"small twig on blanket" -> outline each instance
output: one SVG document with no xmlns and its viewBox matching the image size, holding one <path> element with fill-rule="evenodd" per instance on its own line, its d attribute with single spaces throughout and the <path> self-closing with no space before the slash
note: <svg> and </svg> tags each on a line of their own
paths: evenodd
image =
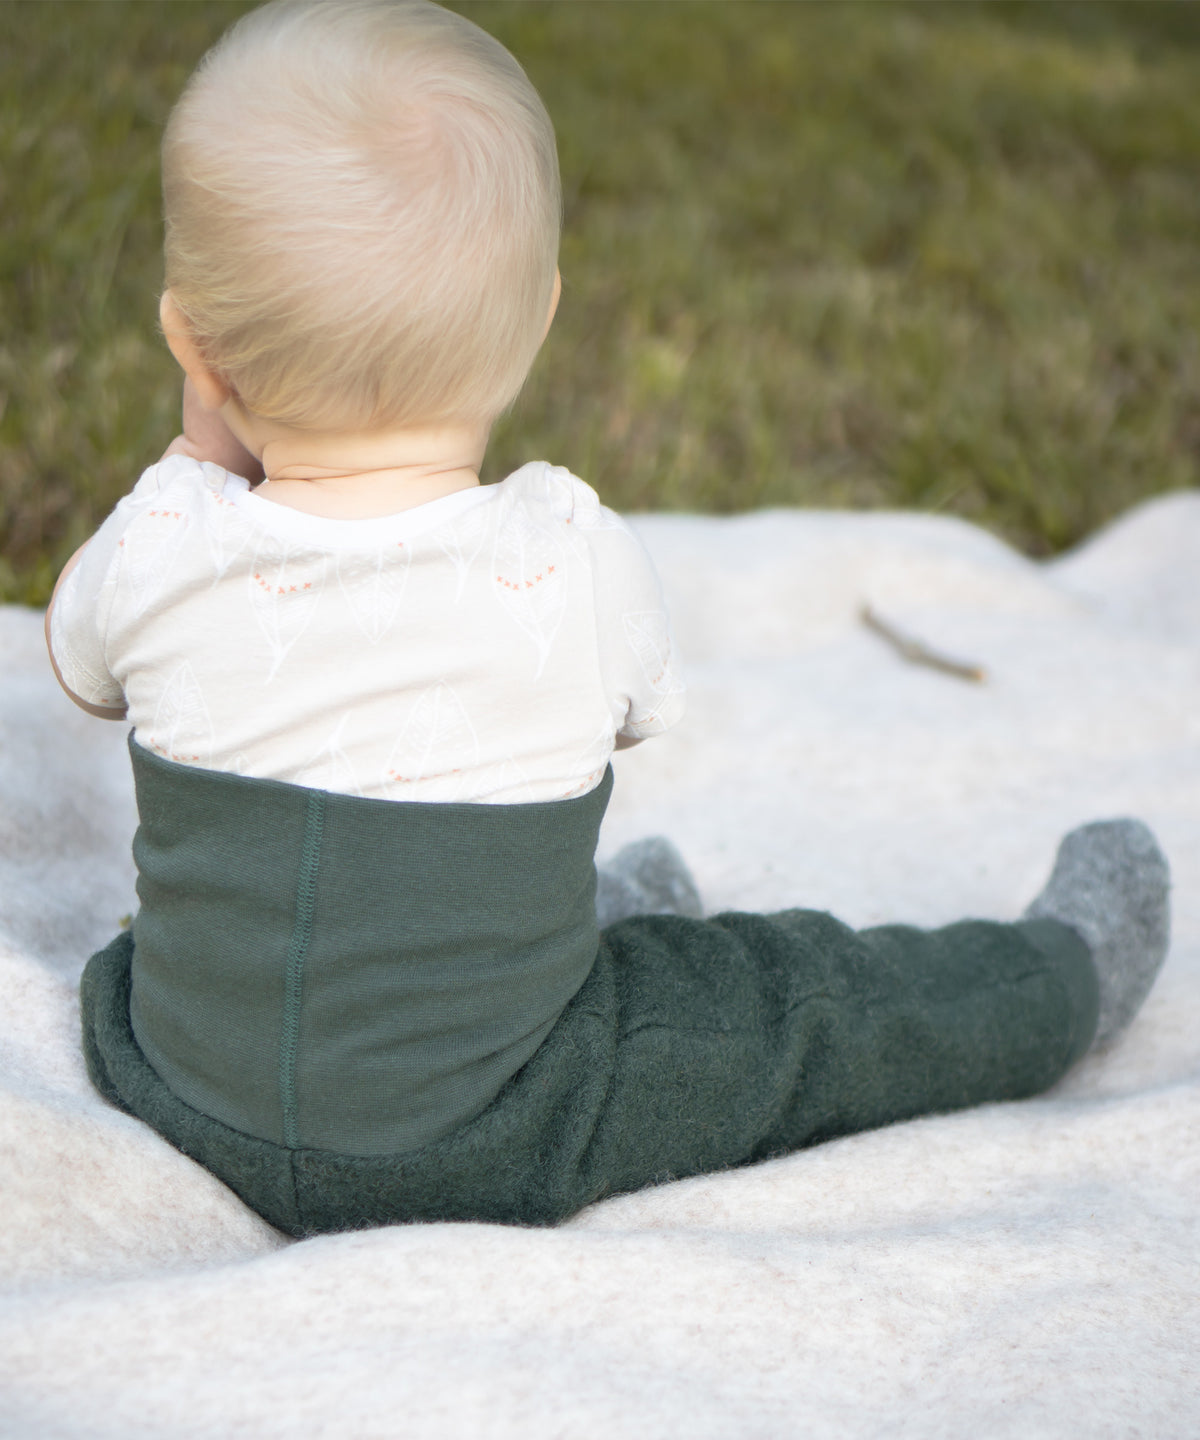
<svg viewBox="0 0 1200 1440">
<path fill-rule="evenodd" d="M 911 663 L 925 666 L 970 682 L 983 683 L 987 678 L 987 672 L 982 666 L 952 659 L 932 649 L 921 641 L 904 634 L 885 621 L 868 604 L 861 608 L 860 617 L 865 626 L 889 643 L 903 658 Z"/>
</svg>

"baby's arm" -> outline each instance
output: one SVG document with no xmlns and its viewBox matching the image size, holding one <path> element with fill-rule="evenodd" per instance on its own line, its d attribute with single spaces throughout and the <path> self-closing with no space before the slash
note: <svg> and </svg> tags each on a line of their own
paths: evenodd
<svg viewBox="0 0 1200 1440">
<path fill-rule="evenodd" d="M 254 482 L 262 477 L 261 464 L 230 431 L 219 411 L 209 410 L 203 406 L 190 380 L 185 380 L 183 392 L 183 433 L 175 438 L 164 452 L 162 460 L 174 455 L 184 455 L 197 460 L 211 462 Z M 53 649 L 52 626 L 55 605 L 64 584 L 80 562 L 91 541 L 87 541 L 71 556 L 59 576 L 46 612 L 44 625 L 47 648 L 55 675 L 64 691 L 73 702 L 88 713 L 99 718 L 119 720 L 126 718 L 127 709 L 123 702 L 97 703 L 85 700 L 66 683 Z"/>
<path fill-rule="evenodd" d="M 121 720 L 126 717 L 127 709 L 123 702 L 104 705 L 92 703 L 83 699 L 68 686 L 61 672 L 53 650 L 51 635 L 52 615 L 55 601 L 64 583 L 80 561 L 90 541 L 78 548 L 67 562 L 59 576 L 45 615 L 44 630 L 47 649 L 54 673 L 65 694 L 78 706 L 91 715 L 104 719 Z"/>
<path fill-rule="evenodd" d="M 595 513 L 576 516 L 591 547 L 601 674 L 614 707 L 616 726 L 615 749 L 626 749 L 670 728 L 683 714 L 685 693 L 673 646 L 661 585 L 647 550 L 635 533 L 612 512 L 597 504 L 589 490 Z"/>
</svg>

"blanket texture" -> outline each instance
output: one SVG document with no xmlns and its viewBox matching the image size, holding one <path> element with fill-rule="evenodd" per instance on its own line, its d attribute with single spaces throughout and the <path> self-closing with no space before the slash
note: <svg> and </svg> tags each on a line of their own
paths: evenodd
<svg viewBox="0 0 1200 1440">
<path fill-rule="evenodd" d="M 39 613 L 0 609 L 0 959 L 6 998 L 0 1019 L 0 1435 L 26 1437 L 568 1437 L 984 1436 L 1191 1437 L 1200 1403 L 1200 691 L 1200 496 L 1187 492 L 1145 505 L 1061 561 L 1038 566 L 964 523 L 925 517 L 777 512 L 730 519 L 648 516 L 637 523 L 662 571 L 691 683 L 690 714 L 678 731 L 620 756 L 600 855 L 652 832 L 671 836 L 695 870 L 708 911 L 825 908 L 853 926 L 1017 917 L 1045 879 L 1061 832 L 1092 817 L 1134 813 L 1152 825 L 1174 866 L 1174 940 L 1169 961 L 1138 1020 L 1112 1049 L 1086 1058 L 1046 1097 L 902 1123 L 732 1172 L 668 1184 L 594 1205 L 557 1229 L 418 1223 L 292 1243 L 214 1178 L 91 1090 L 78 1044 L 78 974 L 134 906 L 129 845 L 135 823 L 124 728 L 89 719 L 58 694 L 43 654 Z M 987 671 L 980 685 L 905 662 L 860 620 L 864 603 L 897 628 Z"/>
</svg>

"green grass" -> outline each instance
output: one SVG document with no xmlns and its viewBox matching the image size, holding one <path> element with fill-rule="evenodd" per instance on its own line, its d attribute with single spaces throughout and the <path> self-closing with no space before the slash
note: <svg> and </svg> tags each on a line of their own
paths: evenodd
<svg viewBox="0 0 1200 1440">
<path fill-rule="evenodd" d="M 566 197 L 561 313 L 524 397 L 495 432 L 489 477 L 539 455 L 570 465 L 620 509 L 677 508 L 727 512 L 771 504 L 897 506 L 961 513 L 1036 555 L 1060 551 L 1142 497 L 1200 480 L 1200 4 L 893 3 L 496 3 L 458 5 L 512 48 L 541 90 L 558 127 Z M 178 382 L 154 328 L 159 283 L 156 139 L 169 106 L 195 59 L 243 5 L 202 0 L 45 3 L 0 3 L 0 597 L 42 604 L 57 569 L 174 433 Z"/>
</svg>

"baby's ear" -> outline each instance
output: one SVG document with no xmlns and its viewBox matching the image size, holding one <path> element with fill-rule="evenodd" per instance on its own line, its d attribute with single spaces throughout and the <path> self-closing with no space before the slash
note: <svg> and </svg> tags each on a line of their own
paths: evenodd
<svg viewBox="0 0 1200 1440">
<path fill-rule="evenodd" d="M 561 296 L 562 283 L 561 278 L 561 272 L 556 266 L 556 272 L 554 285 L 543 334 L 543 342 L 548 333 L 556 313 Z"/>
<path fill-rule="evenodd" d="M 170 289 L 165 289 L 160 301 L 160 324 L 171 352 L 192 383 L 197 396 L 205 410 L 218 411 L 230 397 L 231 391 L 225 381 L 210 368 L 194 341 L 187 321 L 175 301 Z"/>
</svg>

